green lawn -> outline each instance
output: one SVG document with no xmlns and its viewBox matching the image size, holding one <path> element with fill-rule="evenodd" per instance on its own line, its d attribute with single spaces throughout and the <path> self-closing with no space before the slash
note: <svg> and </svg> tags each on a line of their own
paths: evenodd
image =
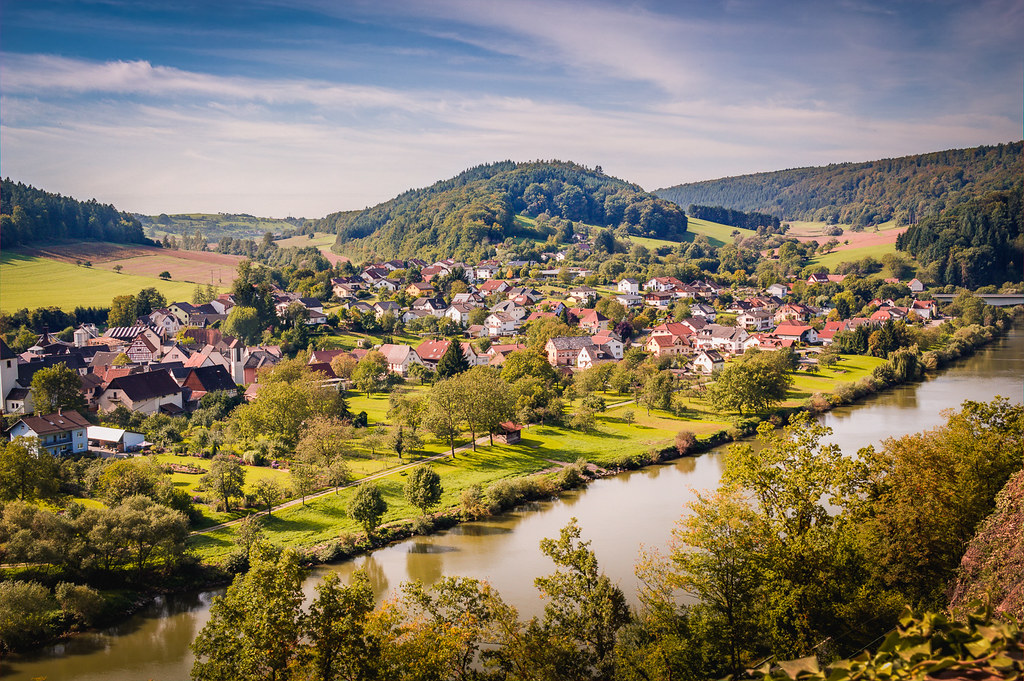
<svg viewBox="0 0 1024 681">
<path fill-rule="evenodd" d="M 502 478 L 524 475 L 551 467 L 551 463 L 545 459 L 546 449 L 529 446 L 512 446 L 496 445 L 458 454 L 455 459 L 447 459 L 431 464 L 439 474 L 445 490 L 440 503 L 441 508 L 456 506 L 462 490 L 475 484 L 486 485 Z M 282 545 L 310 545 L 336 538 L 341 534 L 355 532 L 361 528 L 347 515 L 346 509 L 356 490 L 350 489 L 309 501 L 307 505 L 280 511 L 264 522 L 269 540 Z M 405 501 L 403 491 L 406 473 L 394 473 L 379 482 L 389 507 L 382 523 L 418 516 L 420 512 Z M 229 527 L 194 537 L 193 544 L 203 560 L 214 561 L 221 559 L 233 549 L 234 528 Z"/>
<path fill-rule="evenodd" d="M 317 232 L 312 239 L 307 235 L 301 235 L 275 241 L 274 243 L 280 248 L 301 247 L 313 246 L 319 248 L 333 246 L 337 238 L 335 234 L 321 233 Z"/>
<path fill-rule="evenodd" d="M 441 476 L 445 490 L 440 508 L 457 506 L 461 491 L 472 485 L 485 486 L 501 478 L 520 476 L 550 469 L 558 462 L 572 462 L 580 458 L 603 465 L 670 445 L 679 430 L 689 430 L 700 437 L 731 427 L 732 414 L 716 414 L 709 406 L 696 399 L 689 400 L 690 414 L 682 419 L 659 409 L 648 414 L 644 407 L 632 403 L 629 395 L 601 393 L 608 404 L 627 402 L 596 415 L 596 428 L 588 433 L 550 425 L 532 425 L 524 430 L 519 445 L 478 446 L 477 451 L 460 452 L 456 457 L 431 464 Z M 361 529 L 347 516 L 346 508 L 355 490 L 345 490 L 275 514 L 265 525 L 270 540 L 278 544 L 307 546 L 332 539 Z M 854 382 L 867 375 L 884 360 L 859 356 L 843 356 L 835 367 L 812 373 L 797 372 L 786 406 L 796 406 L 816 392 L 828 392 L 841 383 Z M 394 472 L 380 481 L 389 508 L 383 523 L 417 516 L 420 512 L 405 502 L 402 491 L 406 472 Z M 199 556 L 208 561 L 218 561 L 233 550 L 234 528 L 225 528 L 193 538 Z M 371 425 L 387 423 L 387 395 L 362 396 L 349 394 L 348 403 L 353 412 L 366 411 Z M 387 461 L 353 458 L 349 463 L 358 477 L 398 464 L 394 457 Z M 414 459 L 445 451 L 448 445 L 429 438 Z M 633 412 L 634 423 L 627 423 L 623 417 L 627 410 Z M 249 476 L 268 469 L 246 469 Z M 428 388 L 415 386 L 413 392 L 424 392 Z M 465 444 L 469 437 L 465 437 L 457 444 Z M 274 470 L 271 474 L 288 475 Z"/>
<path fill-rule="evenodd" d="M 788 398 L 784 404 L 788 406 L 797 406 L 814 394 L 831 392 L 838 384 L 855 382 L 868 375 L 885 360 L 869 356 L 843 355 L 836 365 L 828 369 L 820 368 L 813 373 L 801 371 L 794 374 L 794 382 Z"/>
<path fill-rule="evenodd" d="M 831 269 L 840 263 L 860 260 L 869 256 L 878 259 L 887 254 L 896 253 L 895 243 L 887 243 L 885 244 L 878 244 L 844 250 L 836 251 L 823 255 L 817 256 L 808 262 L 813 265 L 823 265 Z"/>
<path fill-rule="evenodd" d="M 718 247 L 734 241 L 732 232 L 737 230 L 745 237 L 757 234 L 754 230 L 743 229 L 692 217 L 688 217 L 688 223 L 687 232 L 682 241 L 691 242 L 699 235 L 705 235 L 713 245 Z M 674 247 L 679 242 L 675 241 L 634 236 L 630 236 L 630 241 L 644 245 L 652 250 L 662 246 Z"/>
<path fill-rule="evenodd" d="M 46 258 L 9 252 L 0 253 L 0 309 L 8 313 L 23 308 L 53 306 L 72 311 L 76 306 L 109 307 L 113 296 L 136 293 L 145 287 L 155 287 L 170 300 L 189 300 L 195 287 L 192 283 L 163 280 L 156 278 L 116 273 L 93 267 L 85 267 Z"/>
</svg>

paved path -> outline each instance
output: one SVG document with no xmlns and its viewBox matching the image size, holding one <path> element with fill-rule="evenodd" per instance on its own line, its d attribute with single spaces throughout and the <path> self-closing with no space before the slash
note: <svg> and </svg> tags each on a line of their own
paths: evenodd
<svg viewBox="0 0 1024 681">
<path fill-rule="evenodd" d="M 452 456 L 451 450 L 423 459 L 421 459 L 393 468 L 383 470 L 347 484 L 331 488 L 305 497 L 305 501 L 317 499 L 335 493 L 340 490 L 357 486 L 364 482 L 380 479 L 418 466 Z M 248 515 L 193 532 L 192 535 L 198 535 L 241 523 Z M 287 509 L 305 503 L 301 497 L 281 504 L 272 508 L 271 512 Z M 472 442 L 454 449 L 456 454 L 467 451 L 472 447 Z M 476 440 L 477 445 L 488 443 L 489 436 L 485 435 Z"/>
</svg>

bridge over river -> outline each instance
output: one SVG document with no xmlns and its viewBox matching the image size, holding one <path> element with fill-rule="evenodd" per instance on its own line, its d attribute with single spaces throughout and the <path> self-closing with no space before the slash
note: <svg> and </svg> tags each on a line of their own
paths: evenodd
<svg viewBox="0 0 1024 681">
<path fill-rule="evenodd" d="M 1011 294 L 974 294 L 979 298 L 983 300 L 986 304 L 994 306 L 1012 306 L 1024 304 L 1024 293 L 1013 293 Z M 956 294 L 934 294 L 932 298 L 941 303 L 949 303 L 954 299 Z"/>
</svg>

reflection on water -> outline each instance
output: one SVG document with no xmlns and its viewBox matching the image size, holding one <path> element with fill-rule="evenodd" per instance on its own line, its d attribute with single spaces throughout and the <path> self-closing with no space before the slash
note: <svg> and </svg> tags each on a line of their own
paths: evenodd
<svg viewBox="0 0 1024 681">
<path fill-rule="evenodd" d="M 555 536 L 572 516 L 578 517 L 585 539 L 590 540 L 606 573 L 616 580 L 634 602 L 637 584 L 632 569 L 641 549 L 664 547 L 673 527 L 696 492 L 716 488 L 722 471 L 722 452 L 712 452 L 705 455 L 597 481 L 588 488 L 554 501 L 532 503 L 505 516 L 459 526 L 432 537 L 420 537 L 338 565 L 317 567 L 303 586 L 308 597 L 327 570 L 337 572 L 344 582 L 357 567 L 366 570 L 374 592 L 380 599 L 403 582 L 416 578 L 430 585 L 444 575 L 458 575 L 488 580 L 526 617 L 542 612 L 544 604 L 533 585 L 534 577 L 549 573 L 554 566 L 538 549 L 540 538 Z M 4 680 L 45 676 L 52 680 L 99 681 L 188 680 L 192 659 L 187 646 L 208 618 L 208 608 L 214 594 L 205 593 L 165 599 L 111 632 L 81 637 L 32 658 L 17 660 L 0 673 Z M 1024 336 L 1018 331 L 974 357 L 959 362 L 929 382 L 903 387 L 874 397 L 867 403 L 830 412 L 821 418 L 834 430 L 833 438 L 847 454 L 888 437 L 920 431 L 942 423 L 941 410 L 957 406 L 964 400 L 988 400 L 999 393 L 1019 402 L 1024 394 Z"/>
</svg>

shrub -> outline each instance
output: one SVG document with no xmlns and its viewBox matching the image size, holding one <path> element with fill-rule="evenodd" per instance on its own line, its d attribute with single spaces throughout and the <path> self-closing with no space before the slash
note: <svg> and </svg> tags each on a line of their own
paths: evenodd
<svg viewBox="0 0 1024 681">
<path fill-rule="evenodd" d="M 483 491 L 480 485 L 474 485 L 463 490 L 460 499 L 460 511 L 464 519 L 475 519 L 483 516 L 487 514 L 487 505 L 486 505 Z"/>
<path fill-rule="evenodd" d="M 44 640 L 55 631 L 55 619 L 60 613 L 55 607 L 49 590 L 40 583 L 11 580 L 0 582 L 0 601 L 3 605 L 0 609 L 0 648 L 11 651 L 20 649 Z"/>
<path fill-rule="evenodd" d="M 695 435 L 690 431 L 684 430 L 676 433 L 675 440 L 675 446 L 676 450 L 680 456 L 685 456 L 693 451 L 697 442 Z"/>
<path fill-rule="evenodd" d="M 91 625 L 102 612 L 104 603 L 102 596 L 94 589 L 85 585 L 78 585 L 66 582 L 61 582 L 55 588 L 56 599 L 63 611 L 74 616 L 86 626 Z"/>
</svg>

